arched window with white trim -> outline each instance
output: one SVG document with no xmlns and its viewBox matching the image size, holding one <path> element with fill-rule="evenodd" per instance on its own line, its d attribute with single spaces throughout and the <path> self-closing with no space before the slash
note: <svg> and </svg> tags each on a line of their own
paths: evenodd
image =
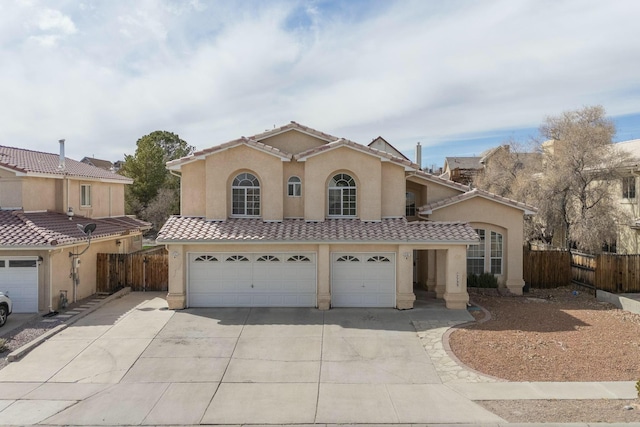
<svg viewBox="0 0 640 427">
<path fill-rule="evenodd" d="M 330 217 L 355 217 L 357 213 L 356 204 L 357 197 L 356 192 L 356 182 L 349 174 L 341 173 L 336 175 L 330 180 L 328 188 L 328 213 Z"/>
<path fill-rule="evenodd" d="M 291 197 L 301 197 L 301 180 L 299 177 L 295 176 L 291 176 L 288 180 L 288 196 Z"/>
<path fill-rule="evenodd" d="M 260 216 L 260 185 L 258 179 L 253 174 L 245 172 L 236 176 L 232 184 L 232 216 L 237 217 L 256 217 Z"/>
</svg>

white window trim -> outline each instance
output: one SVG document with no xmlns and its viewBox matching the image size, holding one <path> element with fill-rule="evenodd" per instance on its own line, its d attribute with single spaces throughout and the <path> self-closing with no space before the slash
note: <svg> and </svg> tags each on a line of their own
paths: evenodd
<svg viewBox="0 0 640 427">
<path fill-rule="evenodd" d="M 91 207 L 92 205 L 92 194 L 91 185 L 89 184 L 81 184 L 80 187 L 80 206 L 83 207 Z M 85 191 L 84 190 L 85 188 L 88 189 L 88 203 L 87 203 Z"/>
<path fill-rule="evenodd" d="M 250 172 L 243 172 L 236 175 L 232 181 L 231 194 L 231 217 L 236 218 L 259 218 L 261 214 L 262 208 L 262 195 L 261 186 L 259 180 L 256 175 Z M 248 207 L 247 192 L 248 189 L 258 189 L 258 214 L 247 214 Z M 243 174 L 247 174 L 253 176 L 259 185 L 250 187 L 248 186 L 237 186 L 232 184 L 238 177 Z M 243 208 L 244 214 L 240 213 L 233 213 L 234 207 L 233 205 L 234 201 L 234 190 L 242 190 L 243 199 Z"/>
<path fill-rule="evenodd" d="M 489 249 L 490 247 L 489 258 L 489 272 L 494 275 L 499 276 L 503 275 L 504 267 L 504 235 L 495 231 L 491 231 L 490 234 Z M 494 236 L 498 235 L 500 236 L 500 256 L 493 256 L 493 251 L 492 249 Z M 492 261 L 494 260 L 500 260 L 500 273 L 493 273 Z"/>
<path fill-rule="evenodd" d="M 338 173 L 332 176 L 331 181 L 338 175 L 346 175 L 354 182 L 353 186 L 346 187 L 340 186 L 329 186 L 327 190 L 327 214 L 329 218 L 357 218 L 358 208 L 358 196 L 357 185 L 355 179 L 350 174 L 346 173 Z M 355 200 L 355 213 L 352 215 L 346 215 L 343 213 L 345 209 L 343 201 L 343 190 L 354 190 Z M 340 210 L 341 214 L 334 214 L 330 213 L 330 201 L 331 199 L 330 194 L 332 190 L 340 190 Z"/>
<path fill-rule="evenodd" d="M 301 179 L 297 176 L 292 176 L 288 178 L 287 187 L 287 193 L 288 197 L 302 197 L 302 184 Z M 293 178 L 297 179 L 297 181 L 292 181 Z M 296 188 L 298 189 L 297 193 L 299 194 L 296 194 Z"/>
</svg>

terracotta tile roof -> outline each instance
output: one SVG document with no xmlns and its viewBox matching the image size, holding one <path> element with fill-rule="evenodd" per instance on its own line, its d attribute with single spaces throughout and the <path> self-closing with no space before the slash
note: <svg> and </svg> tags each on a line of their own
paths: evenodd
<svg viewBox="0 0 640 427">
<path fill-rule="evenodd" d="M 276 148 L 249 138 L 241 137 L 241 138 L 234 140 L 209 148 L 195 152 L 188 156 L 177 159 L 167 162 L 167 167 L 173 169 L 179 169 L 180 165 L 196 160 L 201 160 L 207 155 L 218 152 L 238 146 L 245 145 L 276 156 L 281 158 L 284 160 L 289 160 L 292 158 L 292 154 L 287 154 Z"/>
<path fill-rule="evenodd" d="M 28 174 L 39 174 L 59 176 L 65 176 L 82 177 L 92 179 L 103 179 L 121 181 L 124 183 L 133 183 L 131 179 L 115 173 L 84 163 L 67 158 L 65 158 L 65 170 L 60 170 L 59 165 L 60 155 L 4 146 L 0 146 L 0 166 L 18 172 Z"/>
<path fill-rule="evenodd" d="M 446 186 L 460 191 L 464 193 L 469 191 L 470 187 L 467 185 L 461 184 L 445 178 L 441 176 L 434 175 L 423 171 L 418 170 L 410 174 L 409 176 L 413 176 L 421 178 L 428 181 Z"/>
<path fill-rule="evenodd" d="M 482 168 L 482 164 L 480 162 L 483 157 L 446 157 L 445 160 L 451 170 L 458 168 L 461 169 L 472 169 L 476 170 Z"/>
<path fill-rule="evenodd" d="M 373 155 L 381 158 L 385 158 L 395 163 L 400 164 L 411 169 L 420 170 L 419 166 L 411 161 L 371 147 L 367 146 L 345 139 L 339 139 L 339 140 L 313 148 L 293 156 L 297 161 L 303 161 L 307 158 L 323 152 L 345 146 L 350 147 L 359 151 Z"/>
<path fill-rule="evenodd" d="M 475 197 L 481 197 L 507 205 L 524 211 L 525 214 L 533 214 L 537 212 L 537 208 L 528 205 L 518 201 L 500 196 L 486 191 L 482 190 L 476 188 L 459 195 L 428 204 L 419 208 L 419 214 L 423 215 L 427 215 L 438 209 Z"/>
<path fill-rule="evenodd" d="M 102 238 L 112 236 L 118 236 L 132 232 L 142 231 L 150 229 L 150 224 L 127 216 L 97 219 L 91 219 L 76 215 L 71 221 L 65 214 L 45 211 L 39 212 L 24 212 L 20 210 L 0 210 L 0 248 L 45 248 L 78 243 L 86 240 L 86 236 L 80 231 L 77 225 L 82 224 L 95 223 L 97 227 L 91 237 L 96 238 Z"/>
<path fill-rule="evenodd" d="M 339 138 L 314 129 L 300 124 L 292 120 L 289 124 L 270 130 L 255 135 L 249 138 L 259 141 L 265 139 L 289 130 L 298 130 L 303 132 L 317 137 L 324 140 L 329 141 L 335 141 Z"/>
<path fill-rule="evenodd" d="M 224 221 L 209 221 L 201 217 L 190 217 L 172 216 L 165 224 L 158 235 L 157 243 L 191 242 L 210 243 L 235 242 L 260 243 L 258 242 L 283 243 L 299 242 L 304 243 L 318 242 L 371 243 L 472 243 L 478 241 L 477 233 L 465 222 L 438 222 L 424 221 L 408 222 L 404 219 L 385 219 L 379 222 L 366 222 L 355 219 L 331 219 L 320 222 L 307 222 L 301 219 L 287 219 L 280 222 L 265 222 L 260 219 L 231 219 Z"/>
</svg>

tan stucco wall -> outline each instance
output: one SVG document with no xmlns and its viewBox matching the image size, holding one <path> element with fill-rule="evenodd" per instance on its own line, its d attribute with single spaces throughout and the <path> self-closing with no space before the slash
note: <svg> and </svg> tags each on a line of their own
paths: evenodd
<svg viewBox="0 0 640 427">
<path fill-rule="evenodd" d="M 282 184 L 283 168 L 282 159 L 246 146 L 239 146 L 206 157 L 206 182 L 202 183 L 206 188 L 206 218 L 213 220 L 223 220 L 231 216 L 231 187 L 233 179 L 240 173 L 249 172 L 255 175 L 260 182 L 261 202 L 261 217 L 265 220 L 281 220 L 283 216 L 283 189 Z"/>
<path fill-rule="evenodd" d="M 463 221 L 471 223 L 474 228 L 482 224 L 486 228 L 492 228 L 496 231 L 504 233 L 503 242 L 503 266 L 505 270 L 503 276 L 503 282 L 511 291 L 521 293 L 524 285 L 522 265 L 523 261 L 523 214 L 521 210 L 514 208 L 479 197 L 475 197 L 435 211 L 428 219 L 436 221 Z"/>
<path fill-rule="evenodd" d="M 295 154 L 326 144 L 327 142 L 295 130 L 291 130 L 259 141 L 276 148 L 286 153 Z"/>
<path fill-rule="evenodd" d="M 25 179 L 22 188 L 22 196 L 23 208 L 25 211 L 42 210 L 56 210 L 56 198 L 59 196 L 56 192 L 56 181 L 58 180 L 47 178 L 35 178 L 31 177 Z"/>
<path fill-rule="evenodd" d="M 181 188 L 181 214 L 185 216 L 205 216 L 206 210 L 205 186 L 207 178 L 205 169 L 206 163 L 203 159 L 202 160 L 187 164 L 182 167 Z"/>
<path fill-rule="evenodd" d="M 72 258 L 68 253 L 81 253 L 87 246 L 86 242 L 76 246 L 49 250 L 4 250 L 0 252 L 3 257 L 41 257 L 38 268 L 38 311 L 48 311 L 50 303 L 54 310 L 59 308 L 59 297 L 61 289 L 67 290 L 69 302 L 73 302 L 73 288 L 71 275 Z M 77 298 L 81 299 L 93 295 L 96 291 L 96 253 L 126 253 L 140 250 L 142 241 L 140 233 L 131 235 L 99 241 L 92 241 L 89 249 L 80 258 L 80 282 L 78 288 Z M 50 282 L 53 300 L 50 302 Z M 120 245 L 115 244 L 117 240 L 121 241 Z"/>
<path fill-rule="evenodd" d="M 294 160 L 293 161 L 283 163 L 283 198 L 284 218 L 304 218 L 304 201 L 305 193 L 304 170 L 304 163 L 300 163 Z M 301 197 L 292 197 L 288 196 L 288 181 L 291 176 L 296 176 L 301 179 L 302 193 Z"/>
<path fill-rule="evenodd" d="M 338 173 L 346 173 L 353 177 L 357 186 L 357 217 L 362 220 L 369 221 L 376 221 L 381 219 L 381 182 L 382 176 L 380 159 L 354 150 L 346 147 L 341 147 L 305 160 L 305 184 L 306 196 L 304 201 L 305 207 L 305 220 L 323 221 L 328 215 L 327 201 L 328 195 L 328 183 L 333 176 Z"/>
<path fill-rule="evenodd" d="M 383 162 L 381 165 L 382 192 L 381 190 L 382 210 L 381 215 L 383 218 L 396 217 L 403 217 L 405 214 L 405 208 L 406 192 L 403 191 L 405 184 L 405 176 L 404 167 L 388 162 Z"/>
<path fill-rule="evenodd" d="M 6 171 L 0 170 L 0 208 L 18 208 L 22 207 L 23 203 L 22 185 L 23 181 L 18 178 L 14 178 L 13 175 L 9 175 Z"/>
</svg>

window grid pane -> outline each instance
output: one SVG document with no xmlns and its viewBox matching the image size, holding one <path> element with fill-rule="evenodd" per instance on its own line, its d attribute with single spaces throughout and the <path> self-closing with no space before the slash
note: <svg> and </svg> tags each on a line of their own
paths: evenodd
<svg viewBox="0 0 640 427">
<path fill-rule="evenodd" d="M 485 256 L 485 230 L 481 229 L 473 229 L 479 235 L 480 241 L 477 245 L 469 245 L 467 251 L 467 274 L 480 274 L 484 272 Z"/>
<path fill-rule="evenodd" d="M 491 232 L 491 256 L 490 265 L 492 274 L 501 275 L 502 273 L 502 265 L 503 243 L 503 237 L 501 233 Z"/>
</svg>

